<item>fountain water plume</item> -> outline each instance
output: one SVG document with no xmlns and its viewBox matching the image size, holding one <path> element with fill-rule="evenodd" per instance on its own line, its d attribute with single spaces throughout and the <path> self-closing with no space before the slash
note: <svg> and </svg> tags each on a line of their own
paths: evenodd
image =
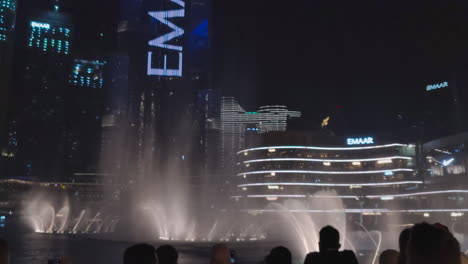
<svg viewBox="0 0 468 264">
<path fill-rule="evenodd" d="M 216 229 L 218 225 L 218 220 L 215 220 L 215 221 L 210 230 L 208 233 L 207 238 L 208 241 L 213 241 Z"/>
<path fill-rule="evenodd" d="M 98 208 L 94 209 L 82 209 L 78 201 L 73 204 L 69 202 L 68 198 L 61 195 L 57 195 L 40 193 L 32 193 L 27 197 L 31 200 L 25 200 L 21 213 L 22 217 L 26 224 L 30 226 L 33 231 L 39 233 L 98 233 L 102 231 L 104 222 L 116 219 L 113 215 L 102 211 L 98 211 Z M 115 226 L 111 228 L 106 228 L 114 230 Z M 105 220 L 100 219 L 102 216 Z M 78 207 L 78 209 L 72 209 Z"/>
<path fill-rule="evenodd" d="M 101 213 L 99 212 L 91 219 L 90 219 L 89 223 L 85 230 L 86 233 L 90 231 L 91 226 L 95 223 L 96 223 L 97 218 L 99 217 Z"/>
<path fill-rule="evenodd" d="M 305 213 L 293 213 L 289 211 L 292 209 L 297 209 L 297 207 L 303 205 L 294 200 L 288 201 L 284 204 L 274 203 L 268 207 L 279 211 L 279 215 L 283 220 L 281 225 L 288 228 L 288 230 L 282 230 L 280 229 L 282 233 L 287 232 L 291 236 L 290 239 L 294 239 L 295 236 L 299 238 L 298 242 L 300 243 L 300 251 L 304 254 L 309 252 L 318 250 L 318 240 L 315 229 L 317 229 L 312 219 L 309 214 Z M 289 233 L 291 229 L 295 232 L 293 234 Z"/>
<path fill-rule="evenodd" d="M 71 231 L 74 233 L 76 233 L 81 222 L 86 212 L 86 210 L 82 210 L 80 213 L 79 218 L 78 216 L 78 220 L 74 226 L 73 230 Z"/>
<path fill-rule="evenodd" d="M 58 232 L 64 232 L 66 228 L 66 226 L 68 222 L 69 214 L 70 210 L 69 206 L 64 206 L 57 212 L 56 216 L 58 224 Z"/>
</svg>

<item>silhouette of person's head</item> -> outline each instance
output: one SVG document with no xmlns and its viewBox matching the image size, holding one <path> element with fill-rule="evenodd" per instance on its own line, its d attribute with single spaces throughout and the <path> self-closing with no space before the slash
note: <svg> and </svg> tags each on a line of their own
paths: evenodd
<svg viewBox="0 0 468 264">
<path fill-rule="evenodd" d="M 382 252 L 379 258 L 379 264 L 397 264 L 399 261 L 399 255 L 398 251 L 391 249 L 389 249 Z"/>
<path fill-rule="evenodd" d="M 320 238 L 319 245 L 320 252 L 338 251 L 341 246 L 339 242 L 340 237 L 339 232 L 338 230 L 333 227 L 328 225 L 322 228 L 319 233 Z"/>
<path fill-rule="evenodd" d="M 156 255 L 156 251 L 153 245 L 145 244 L 141 243 L 143 244 L 137 244 L 130 247 L 125 250 L 124 255 L 124 264 L 157 264 L 158 260 Z"/>
<path fill-rule="evenodd" d="M 158 258 L 159 264 L 177 264 L 178 260 L 178 253 L 176 249 L 173 246 L 169 245 L 162 245 L 156 249 L 157 256 Z"/>
<path fill-rule="evenodd" d="M 230 264 L 230 260 L 231 256 L 229 247 L 225 244 L 220 243 L 222 244 L 215 244 L 212 249 L 211 254 L 211 258 L 210 263 L 213 264 Z"/>
<path fill-rule="evenodd" d="M 411 228 L 406 228 L 400 233 L 399 240 L 399 251 L 400 249 L 399 258 L 399 263 L 404 264 L 406 263 L 406 250 L 409 239 L 410 238 Z"/>
<path fill-rule="evenodd" d="M 0 264 L 9 264 L 9 258 L 10 260 L 9 251 L 9 246 L 6 240 L 0 239 Z"/>
<path fill-rule="evenodd" d="M 281 246 L 272 249 L 266 259 L 266 264 L 291 264 L 292 262 L 292 255 L 290 251 L 290 250 L 285 247 Z"/>
<path fill-rule="evenodd" d="M 460 264 L 461 259 L 460 256 L 460 245 L 453 235 L 445 229 L 438 226 L 425 223 L 417 224 L 411 229 L 410 238 L 406 250 L 406 264 Z"/>
</svg>

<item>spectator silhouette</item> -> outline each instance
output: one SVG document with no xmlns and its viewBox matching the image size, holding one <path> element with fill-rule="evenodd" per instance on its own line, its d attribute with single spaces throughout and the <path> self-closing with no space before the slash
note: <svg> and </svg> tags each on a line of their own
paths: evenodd
<svg viewBox="0 0 468 264">
<path fill-rule="evenodd" d="M 348 250 L 340 251 L 339 250 L 341 246 L 339 242 L 340 236 L 338 230 L 331 226 L 326 226 L 321 229 L 319 234 L 320 238 L 319 245 L 319 252 L 309 253 L 306 257 L 304 264 L 357 264 L 358 262 L 354 253 Z"/>
<path fill-rule="evenodd" d="M 269 254 L 266 258 L 266 264 L 291 264 L 292 262 L 292 255 L 290 251 L 290 250 L 285 247 L 280 246 L 272 249 Z"/>
<path fill-rule="evenodd" d="M 406 228 L 400 233 L 399 240 L 399 251 L 400 249 L 399 256 L 399 263 L 402 264 L 406 264 L 406 250 L 409 239 L 410 238 L 411 228 Z"/>
<path fill-rule="evenodd" d="M 0 239 L 0 264 L 9 264 L 10 260 L 9 251 L 9 246 L 6 240 Z"/>
<path fill-rule="evenodd" d="M 391 249 L 390 249 L 383 251 L 380 255 L 379 260 L 379 264 L 398 264 L 399 262 L 399 255 L 398 251 Z"/>
<path fill-rule="evenodd" d="M 158 261 L 155 248 L 151 245 L 141 243 L 143 244 L 137 244 L 130 247 L 125 250 L 124 255 L 124 264 L 158 264 Z"/>
<path fill-rule="evenodd" d="M 212 248 L 211 253 L 210 264 L 231 264 L 230 260 L 231 256 L 230 250 L 228 246 L 225 244 L 215 244 Z"/>
<path fill-rule="evenodd" d="M 441 225 L 432 225 L 426 223 L 416 224 L 411 230 L 410 238 L 406 250 L 406 264 L 461 264 L 460 251 L 460 247 L 458 242 L 453 235 L 449 232 L 447 228 Z"/>
<path fill-rule="evenodd" d="M 178 260 L 178 253 L 176 249 L 173 246 L 169 245 L 162 245 L 156 249 L 157 256 L 158 258 L 159 264 L 177 264 Z"/>
</svg>

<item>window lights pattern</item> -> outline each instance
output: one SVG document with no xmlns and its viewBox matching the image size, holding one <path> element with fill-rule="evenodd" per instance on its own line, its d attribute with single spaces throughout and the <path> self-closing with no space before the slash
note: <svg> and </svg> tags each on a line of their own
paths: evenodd
<svg viewBox="0 0 468 264">
<path fill-rule="evenodd" d="M 10 34 L 14 29 L 15 22 L 16 2 L 15 0 L 0 0 L 0 42 L 4 42 L 8 40 Z"/>
<path fill-rule="evenodd" d="M 74 86 L 94 88 L 102 88 L 103 84 L 103 74 L 104 66 L 106 62 L 97 60 L 92 61 L 84 60 L 75 60 L 73 69 L 70 80 L 70 84 Z"/>
<path fill-rule="evenodd" d="M 55 25 L 48 23 L 41 22 L 35 21 L 31 21 L 31 31 L 29 39 L 28 46 L 34 48 L 39 49 L 44 52 L 49 52 L 68 55 L 70 51 L 70 29 L 66 27 Z"/>
</svg>

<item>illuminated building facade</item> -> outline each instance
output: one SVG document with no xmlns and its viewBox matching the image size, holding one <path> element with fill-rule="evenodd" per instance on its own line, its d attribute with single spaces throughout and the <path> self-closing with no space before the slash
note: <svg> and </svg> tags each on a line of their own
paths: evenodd
<svg viewBox="0 0 468 264">
<path fill-rule="evenodd" d="M 7 128 L 7 122 L 6 117 L 10 85 L 14 39 L 16 16 L 16 0 L 0 0 L 0 151 L 5 144 L 4 140 Z"/>
<path fill-rule="evenodd" d="M 104 61 L 94 60 L 96 61 L 82 60 L 75 60 L 73 66 L 70 82 L 71 85 L 77 87 L 100 88 L 102 88 L 103 84 L 104 67 L 105 63 Z"/>
<path fill-rule="evenodd" d="M 100 144 L 102 128 L 104 107 L 104 92 L 103 85 L 105 84 L 104 80 L 105 62 L 97 60 L 74 60 L 69 77 L 68 88 L 65 99 L 65 112 L 66 120 L 64 152 L 65 165 L 64 174 L 68 176 L 78 173 L 96 173 L 98 169 L 98 165 L 100 149 Z"/>
<path fill-rule="evenodd" d="M 238 152 L 239 164 L 239 172 L 237 173 L 240 198 L 244 199 L 261 198 L 266 201 L 291 198 L 306 198 L 312 196 L 319 191 L 335 189 L 342 198 L 354 198 L 349 201 L 357 208 L 361 207 L 355 198 L 367 195 L 375 195 L 381 193 L 399 193 L 403 190 L 420 185 L 422 181 L 416 178 L 415 145 L 394 144 L 359 146 L 349 146 L 345 145 L 341 147 L 329 146 L 271 146 L 246 149 Z"/>
<path fill-rule="evenodd" d="M 209 80 L 208 33 L 209 1 L 205 0 L 188 1 L 182 0 L 133 1 L 129 0 L 120 0 L 122 12 L 118 29 L 118 51 L 109 63 L 113 73 L 112 84 L 124 100 L 117 98 L 118 103 L 111 107 L 110 113 L 119 112 L 117 123 L 127 139 L 125 157 L 122 157 L 123 171 L 136 171 L 125 176 L 125 181 L 133 183 L 157 181 L 159 177 L 166 177 L 167 173 L 159 172 L 165 167 L 157 164 L 183 164 L 191 169 L 192 174 L 187 181 L 195 182 L 203 163 L 200 155 L 207 146 L 203 140 L 211 131 L 204 133 L 206 120 L 196 120 L 199 115 L 199 91 L 209 90 L 211 84 Z"/>
<path fill-rule="evenodd" d="M 425 158 L 425 180 L 427 184 L 444 186 L 448 189 L 457 186 L 457 188 L 466 187 L 468 184 L 467 178 L 468 174 L 467 170 L 468 166 L 468 153 L 467 149 L 468 143 L 468 133 L 464 132 L 450 136 L 441 138 L 428 142 L 423 145 L 423 151 Z"/>
<path fill-rule="evenodd" d="M 13 34 L 15 29 L 16 5 L 16 0 L 1 0 L 0 3 L 0 42 L 6 42 L 12 38 L 13 38 Z"/>
<path fill-rule="evenodd" d="M 377 142 L 350 146 L 346 144 L 347 139 L 340 138 L 319 140 L 329 145 L 270 144 L 270 143 L 289 141 L 297 144 L 299 137 L 283 135 L 265 140 L 268 145 L 242 150 L 237 153 L 239 171 L 235 174 L 237 190 L 231 197 L 239 207 L 248 211 L 266 212 L 270 203 L 283 203 L 288 200 L 302 201 L 306 206 L 311 199 L 326 199 L 341 198 L 344 206 L 344 212 L 361 221 L 369 221 L 369 224 L 377 224 L 378 220 L 374 217 L 362 220 L 362 216 L 385 216 L 392 217 L 405 215 L 401 220 L 411 222 L 423 220 L 428 217 L 441 221 L 461 221 L 462 217 L 468 210 L 466 203 L 468 192 L 465 169 L 468 157 L 462 144 L 449 144 L 450 138 L 424 144 L 424 156 L 429 161 L 418 165 L 418 146 L 414 144 L 386 143 Z M 326 212 L 323 207 L 306 207 L 300 210 L 312 213 Z M 457 139 L 451 138 L 453 142 L 466 142 L 467 135 L 459 135 Z M 422 176 L 417 168 L 424 167 L 426 172 Z M 464 137 L 464 141 L 460 141 L 460 137 Z M 308 144 L 314 141 L 306 140 Z M 325 208 L 331 210 L 337 208 Z"/>
<path fill-rule="evenodd" d="M 281 105 L 267 106 L 261 106 L 258 111 L 252 112 L 245 111 L 233 97 L 223 97 L 221 101 L 221 136 L 222 166 L 228 175 L 235 171 L 232 164 L 235 164 L 235 153 L 246 146 L 246 135 L 251 134 L 262 134 L 270 132 L 287 131 L 287 121 L 292 118 L 299 118 L 302 112 L 289 110 L 286 106 Z"/>
<path fill-rule="evenodd" d="M 60 24 L 45 22 L 48 20 L 33 20 L 30 24 L 30 33 L 28 45 L 30 47 L 38 49 L 45 53 L 69 54 L 70 50 L 70 28 L 64 25 Z"/>
<path fill-rule="evenodd" d="M 65 177 L 64 170 L 65 145 L 69 138 L 68 133 L 72 119 L 66 113 L 76 99 L 71 97 L 69 81 L 72 68 L 71 47 L 71 41 L 73 34 L 73 25 L 69 15 L 56 11 L 28 10 L 27 4 L 23 3 L 25 8 L 17 24 L 23 33 L 18 35 L 15 53 L 19 55 L 15 61 L 14 86 L 11 92 L 16 104 L 11 106 L 11 119 L 17 121 L 17 138 L 19 147 L 16 157 L 17 161 L 15 175 L 21 175 L 49 180 Z"/>
<path fill-rule="evenodd" d="M 422 90 L 424 102 L 424 106 L 422 110 L 422 118 L 421 123 L 423 130 L 424 140 L 428 141 L 466 131 L 468 131 L 468 126 L 466 110 L 465 108 L 467 103 L 468 93 L 466 88 L 468 85 L 468 79 L 464 77 L 465 72 L 460 72 L 449 74 L 434 73 L 430 76 L 445 76 L 445 78 L 437 79 L 428 79 L 420 90 Z"/>
</svg>

